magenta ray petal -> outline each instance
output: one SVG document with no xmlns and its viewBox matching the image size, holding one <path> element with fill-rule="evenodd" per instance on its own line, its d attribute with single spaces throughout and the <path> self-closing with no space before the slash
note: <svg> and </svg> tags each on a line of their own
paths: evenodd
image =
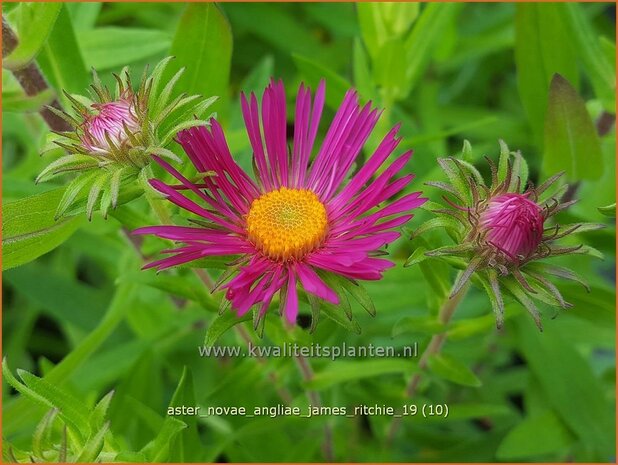
<svg viewBox="0 0 618 465">
<path fill-rule="evenodd" d="M 334 304 L 339 304 L 339 298 L 335 292 L 330 288 L 323 281 L 312 268 L 301 263 L 299 263 L 296 268 L 297 274 L 303 287 L 306 291 Z"/>
<path fill-rule="evenodd" d="M 156 155 L 152 158 L 169 173 L 177 179 L 182 185 L 196 194 L 214 208 L 218 211 L 227 213 L 226 216 L 231 220 L 236 222 L 240 221 L 240 218 L 230 210 L 225 202 L 218 201 L 206 194 L 194 184 L 193 184 L 167 162 Z M 167 186 L 169 187 L 174 188 L 173 186 Z"/>
<path fill-rule="evenodd" d="M 149 181 L 153 188 L 166 195 L 170 201 L 184 209 L 204 218 L 208 219 L 216 223 L 233 231 L 241 233 L 242 229 L 235 225 L 226 221 L 202 207 L 201 207 L 194 202 L 168 186 L 164 183 L 156 179 L 153 179 Z"/>
<path fill-rule="evenodd" d="M 362 166 L 358 172 L 339 194 L 338 193 L 328 205 L 336 208 L 348 202 L 365 184 L 375 173 L 379 167 L 383 164 L 399 143 L 400 139 L 395 137 L 400 125 L 396 125 L 384 138 L 367 162 Z"/>
<path fill-rule="evenodd" d="M 298 295 L 296 287 L 296 277 L 294 273 L 293 268 L 288 268 L 287 290 L 287 294 L 285 304 L 284 313 L 287 320 L 290 324 L 295 324 L 298 313 Z"/>
<path fill-rule="evenodd" d="M 250 96 L 250 102 L 248 102 L 244 94 L 241 95 L 241 99 L 242 111 L 248 136 L 254 153 L 254 157 L 257 167 L 258 180 L 267 191 L 272 189 L 274 185 L 270 171 L 264 151 L 262 140 L 262 135 L 260 127 L 259 114 L 257 100 L 253 92 Z"/>
</svg>

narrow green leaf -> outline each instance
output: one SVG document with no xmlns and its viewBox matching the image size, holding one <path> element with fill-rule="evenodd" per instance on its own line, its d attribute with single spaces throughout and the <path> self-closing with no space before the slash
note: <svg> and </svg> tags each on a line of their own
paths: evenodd
<svg viewBox="0 0 618 465">
<path fill-rule="evenodd" d="M 525 418 L 509 431 L 501 443 L 496 453 L 498 458 L 505 461 L 531 459 L 540 456 L 567 451 L 573 440 L 572 436 L 566 427 L 552 410 L 547 410 L 543 413 L 532 417 Z"/>
<path fill-rule="evenodd" d="M 139 62 L 164 52 L 169 48 L 171 41 L 169 34 L 163 31 L 148 29 L 137 29 L 122 27 L 101 27 L 79 32 L 80 44 L 87 66 L 94 68 L 98 71 L 122 67 L 129 63 Z"/>
<path fill-rule="evenodd" d="M 614 204 L 602 207 L 598 207 L 599 212 L 608 217 L 615 218 L 616 216 L 616 203 L 614 203 Z"/>
<path fill-rule="evenodd" d="M 52 250 L 68 239 L 79 226 L 82 218 L 72 217 L 65 217 L 56 222 L 54 218 L 56 209 L 64 193 L 64 189 L 60 188 L 40 194 L 4 204 L 2 208 L 3 224 L 2 222 L 3 271 L 27 263 Z"/>
<path fill-rule="evenodd" d="M 241 317 L 239 317 L 232 311 L 228 310 L 215 318 L 211 323 L 206 332 L 204 343 L 207 346 L 212 347 L 217 340 L 227 331 L 238 324 L 252 320 L 252 314 L 249 312 Z"/>
<path fill-rule="evenodd" d="M 559 72 L 577 87 L 578 77 L 577 61 L 571 39 L 561 15 L 561 9 L 566 5 L 557 3 L 520 3 L 516 5 L 515 27 L 516 31 L 515 54 L 515 61 L 517 69 L 517 79 L 520 96 L 533 132 L 540 146 L 542 142 L 542 131 L 548 100 L 548 88 L 554 74 Z M 560 48 L 554 45 L 561 44 Z"/>
<path fill-rule="evenodd" d="M 84 446 L 82 450 L 76 459 L 76 463 L 90 463 L 95 462 L 101 451 L 103 447 L 104 443 L 105 436 L 109 429 L 109 421 L 103 425 L 103 427 L 90 437 Z"/>
<path fill-rule="evenodd" d="M 45 450 L 50 439 L 53 423 L 58 413 L 58 409 L 51 409 L 43 418 L 35 430 L 32 440 L 32 450 L 35 456 L 43 457 L 43 451 Z"/>
<path fill-rule="evenodd" d="M 416 363 L 409 360 L 399 359 L 368 359 L 359 361 L 339 361 L 331 363 L 323 371 L 317 371 L 312 379 L 305 383 L 307 388 L 321 390 L 340 384 L 367 378 L 396 373 L 408 375 L 416 369 Z"/>
<path fill-rule="evenodd" d="M 8 112 L 31 113 L 40 111 L 42 107 L 51 103 L 55 97 L 55 93 L 53 89 L 46 89 L 46 90 L 33 96 L 29 96 L 20 91 L 2 91 L 2 106 L 3 110 Z"/>
<path fill-rule="evenodd" d="M 197 420 L 195 416 L 187 416 L 182 418 L 188 427 L 178 435 L 174 441 L 171 454 L 171 460 L 181 463 L 192 462 L 198 462 L 201 458 L 203 447 L 198 434 L 197 427 Z M 192 407 L 196 405 L 195 392 L 191 370 L 185 366 L 175 391 L 170 402 L 169 407 L 181 407 L 183 406 Z"/>
<path fill-rule="evenodd" d="M 172 67 L 185 67 L 186 71 L 178 82 L 178 88 L 189 94 L 199 94 L 205 96 L 219 95 L 220 99 L 213 105 L 213 110 L 225 116 L 228 103 L 228 83 L 230 70 L 232 50 L 232 36 L 229 24 L 219 7 L 213 3 L 190 3 L 186 8 L 180 19 L 170 50 L 170 54 L 176 57 Z"/>
<path fill-rule="evenodd" d="M 104 425 L 106 415 L 113 396 L 115 391 L 111 391 L 103 397 L 96 405 L 92 411 L 89 417 L 89 424 L 92 431 L 97 431 L 101 429 Z"/>
<path fill-rule="evenodd" d="M 95 330 L 91 332 L 59 363 L 44 377 L 45 381 L 55 386 L 60 386 L 68 380 L 75 372 L 110 335 L 122 320 L 127 312 L 134 304 L 135 286 L 131 284 L 121 284 L 117 288 L 114 298 L 108 308 L 107 312 Z M 3 432 L 8 435 L 13 434 L 23 429 L 37 412 L 36 405 L 25 398 L 20 398 L 5 408 L 3 428 Z M 131 266 L 137 266 L 136 262 Z"/>
<path fill-rule="evenodd" d="M 545 124 L 545 152 L 543 160 L 543 171 L 546 177 L 564 169 L 568 178 L 572 180 L 589 179 L 598 179 L 603 173 L 603 161 L 600 141 L 593 123 L 587 111 L 585 103 L 568 81 L 557 73 L 551 81 L 547 114 Z"/>
<path fill-rule="evenodd" d="M 366 2 L 357 3 L 358 18 L 359 24 L 364 42 L 374 60 L 380 57 L 380 50 L 387 41 L 396 38 L 401 37 L 408 31 L 418 15 L 419 9 L 419 4 L 412 2 L 397 3 L 393 2 L 377 3 Z"/>
<path fill-rule="evenodd" d="M 603 103 L 606 110 L 612 113 L 616 112 L 615 103 L 616 87 L 615 54 L 610 57 L 605 53 L 598 37 L 587 16 L 578 3 L 562 3 L 560 9 L 560 18 L 573 41 L 578 55 L 581 59 L 594 87 L 596 93 Z M 568 48 L 563 46 L 560 51 L 553 47 L 551 48 L 559 53 Z M 557 37 L 552 37 L 553 43 L 561 43 Z"/>
<path fill-rule="evenodd" d="M 94 27 L 102 7 L 102 2 L 82 2 L 78 3 L 76 2 L 67 4 L 74 26 L 76 31 L 81 31 L 90 29 Z"/>
<path fill-rule="evenodd" d="M 569 340 L 565 340 L 559 333 L 559 328 L 549 325 L 543 334 L 532 330 L 522 320 L 517 327 L 517 338 L 518 346 L 533 374 L 540 384 L 543 390 L 545 402 L 557 412 L 561 419 L 580 440 L 595 450 L 597 460 L 602 460 L 614 453 L 615 435 L 615 425 L 613 411 L 606 392 L 589 363 L 572 344 Z"/>
<path fill-rule="evenodd" d="M 434 51 L 436 46 L 443 37 L 444 31 L 447 25 L 459 10 L 461 6 L 455 3 L 427 3 L 424 7 L 414 25 L 412 31 L 407 38 L 405 44 L 407 66 L 406 70 L 407 86 L 407 94 L 414 87 L 423 74 L 431 60 Z"/>
<path fill-rule="evenodd" d="M 355 38 L 353 52 L 353 78 L 355 87 L 363 98 L 367 100 L 374 98 L 375 90 L 370 71 L 367 57 L 360 40 L 356 39 Z"/>
<path fill-rule="evenodd" d="M 17 25 L 18 45 L 9 56 L 3 58 L 3 67 L 14 70 L 22 68 L 31 62 L 37 55 L 43 46 L 51 31 L 54 26 L 62 5 L 61 3 L 51 2 L 24 2 L 19 4 L 19 10 L 17 16 Z"/>
<path fill-rule="evenodd" d="M 60 91 L 64 90 L 72 94 L 82 94 L 89 84 L 90 79 L 80 51 L 66 5 L 62 5 L 58 17 L 46 43 L 38 57 L 37 61 L 45 76 L 53 86 L 64 102 L 64 106 L 68 108 L 70 105 L 66 98 Z"/>
<path fill-rule="evenodd" d="M 428 366 L 431 371 L 438 376 L 454 383 L 466 386 L 478 387 L 482 384 L 480 380 L 466 365 L 452 357 L 444 354 L 434 354 L 428 358 Z"/>
<path fill-rule="evenodd" d="M 170 446 L 175 437 L 187 426 L 185 423 L 172 417 L 167 417 L 164 422 L 159 433 L 156 438 L 145 446 L 140 452 L 148 458 L 148 462 L 155 463 L 166 461 L 169 456 L 170 450 Z"/>
</svg>

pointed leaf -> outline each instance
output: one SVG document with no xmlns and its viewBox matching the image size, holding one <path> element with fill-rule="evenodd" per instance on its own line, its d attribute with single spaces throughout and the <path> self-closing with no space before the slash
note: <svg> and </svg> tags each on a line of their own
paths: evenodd
<svg viewBox="0 0 618 465">
<path fill-rule="evenodd" d="M 573 180 L 588 179 L 598 179 L 603 173 L 603 161 L 600 141 L 594 125 L 586 108 L 585 103 L 568 81 L 560 75 L 556 74 L 551 81 L 547 114 L 545 125 L 545 153 L 543 159 L 543 171 L 547 176 L 561 170 L 565 170 L 569 179 Z"/>
</svg>

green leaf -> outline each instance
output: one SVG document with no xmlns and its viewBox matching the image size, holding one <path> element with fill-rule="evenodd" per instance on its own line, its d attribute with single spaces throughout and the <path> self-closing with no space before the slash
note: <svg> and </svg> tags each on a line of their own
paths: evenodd
<svg viewBox="0 0 618 465">
<path fill-rule="evenodd" d="M 4 111 L 12 112 L 27 113 L 38 112 L 43 106 L 51 103 L 55 97 L 55 93 L 53 89 L 46 89 L 46 90 L 30 97 L 21 91 L 2 91 L 2 107 Z"/>
<path fill-rule="evenodd" d="M 214 112 L 225 115 L 228 103 L 228 83 L 231 63 L 232 47 L 232 36 L 229 23 L 217 5 L 213 3 L 190 3 L 186 8 L 180 19 L 169 54 L 176 56 L 175 66 L 187 68 L 178 82 L 178 87 L 188 94 L 199 94 L 205 96 L 217 95 L 221 98 L 212 106 Z"/>
<path fill-rule="evenodd" d="M 573 440 L 569 431 L 553 411 L 548 410 L 543 413 L 532 417 L 525 418 L 509 431 L 501 443 L 496 453 L 498 459 L 506 461 L 527 459 L 553 453 L 565 452 L 570 446 Z"/>
<path fill-rule="evenodd" d="M 402 58 L 406 53 L 403 40 L 399 38 L 388 39 L 381 47 L 377 57 L 375 57 L 373 66 L 376 85 L 381 86 L 390 98 L 403 98 L 407 95 L 408 89 L 407 85 L 408 81 L 407 70 L 407 64 Z"/>
<path fill-rule="evenodd" d="M 392 336 L 395 337 L 404 334 L 416 334 L 433 335 L 444 331 L 445 325 L 441 323 L 433 317 L 429 316 L 424 317 L 404 317 L 397 322 L 393 327 L 392 332 Z"/>
<path fill-rule="evenodd" d="M 165 52 L 171 44 L 171 39 L 168 33 L 159 30 L 118 27 L 100 27 L 80 32 L 80 45 L 87 65 L 96 69 L 97 71 L 121 67 L 131 63 L 142 61 L 148 58 Z"/>
<path fill-rule="evenodd" d="M 543 389 L 545 402 L 556 411 L 562 420 L 578 437 L 585 444 L 594 449 L 598 460 L 604 460 L 615 452 L 615 426 L 613 410 L 607 397 L 607 393 L 587 361 L 570 342 L 560 335 L 559 328 L 553 325 L 547 325 L 543 334 L 533 330 L 521 318 L 517 327 L 517 339 L 519 348 L 532 372 Z"/>
<path fill-rule="evenodd" d="M 8 367 L 5 358 L 2 365 L 2 371 L 4 379 L 18 391 L 29 399 L 49 408 L 57 409 L 59 415 L 71 430 L 72 435 L 80 442 L 83 441 L 83 434 L 89 433 L 89 427 L 86 416 L 83 411 L 83 405 L 79 400 L 56 386 L 23 370 L 18 369 L 17 372 L 24 383 L 19 382 L 13 375 Z"/>
<path fill-rule="evenodd" d="M 114 394 L 114 391 L 111 391 L 103 397 L 96 405 L 92 411 L 89 417 L 89 424 L 92 431 L 97 431 L 103 428 L 108 409 Z"/>
<path fill-rule="evenodd" d="M 32 450 L 35 456 L 43 457 L 43 452 L 46 448 L 47 443 L 49 442 L 54 421 L 58 413 L 58 409 L 51 409 L 43 418 L 36 428 L 32 440 Z"/>
<path fill-rule="evenodd" d="M 416 369 L 416 363 L 409 360 L 385 359 L 367 359 L 359 361 L 339 361 L 331 363 L 323 370 L 316 372 L 311 380 L 305 383 L 307 388 L 321 390 L 343 383 L 386 374 L 400 373 L 408 375 Z"/>
<path fill-rule="evenodd" d="M 108 298 L 108 294 L 73 279 L 60 271 L 50 269 L 43 264 L 36 261 L 25 266 L 13 269 L 5 273 L 6 282 L 18 293 L 24 296 L 27 302 L 35 306 L 41 306 L 43 313 L 56 320 L 72 326 L 83 331 L 90 331 L 95 328 L 98 321 L 104 313 Z M 89 308 L 88 312 L 83 311 L 85 305 Z"/>
<path fill-rule="evenodd" d="M 37 61 L 45 76 L 57 91 L 64 103 L 64 106 L 68 108 L 70 103 L 60 91 L 64 90 L 72 94 L 82 94 L 90 83 L 90 79 L 79 48 L 66 5 L 63 5 L 60 11 L 56 22 L 43 49 L 39 55 Z"/>
<path fill-rule="evenodd" d="M 64 193 L 64 189 L 60 188 L 40 194 L 4 204 L 2 208 L 2 217 L 3 271 L 27 263 L 52 250 L 68 239 L 81 223 L 81 219 L 76 217 L 65 217 L 58 221 L 54 219 L 56 208 Z"/>
<path fill-rule="evenodd" d="M 367 100 L 373 98 L 375 92 L 367 57 L 360 40 L 356 39 L 355 38 L 353 52 L 353 79 L 355 87 L 363 98 Z"/>
<path fill-rule="evenodd" d="M 444 379 L 460 385 L 476 387 L 483 385 L 480 380 L 466 365 L 452 357 L 444 354 L 434 354 L 428 358 L 428 366 L 431 371 L 438 376 Z"/>
<path fill-rule="evenodd" d="M 557 3 L 520 3 L 516 5 L 515 25 L 516 31 L 515 54 L 515 62 L 517 69 L 517 80 L 520 96 L 531 127 L 539 145 L 542 141 L 542 130 L 545 119 L 548 97 L 548 88 L 554 74 L 560 73 L 577 86 L 578 73 L 576 56 L 572 45 L 571 38 L 562 18 L 561 11 L 566 5 Z M 562 44 L 558 48 L 555 44 Z"/>
<path fill-rule="evenodd" d="M 443 37 L 444 31 L 447 25 L 458 11 L 461 6 L 455 3 L 429 3 L 425 5 L 405 43 L 406 56 L 405 57 L 407 64 L 406 72 L 407 86 L 406 94 L 414 87 L 423 74 L 431 60 L 433 54 L 437 45 Z"/>
<path fill-rule="evenodd" d="M 110 335 L 122 320 L 127 312 L 134 304 L 134 298 L 135 286 L 128 284 L 118 285 L 115 296 L 108 308 L 107 312 L 95 330 L 90 333 L 59 363 L 44 377 L 45 381 L 55 386 L 61 386 L 92 354 Z M 5 419 L 11 419 L 3 423 L 3 433 L 12 434 L 23 429 L 36 414 L 35 405 L 26 398 L 19 398 L 4 409 Z"/>
<path fill-rule="evenodd" d="M 171 460 L 179 463 L 196 462 L 200 460 L 203 447 L 198 434 L 197 425 L 197 420 L 195 416 L 188 416 L 183 418 L 188 427 L 177 436 L 172 447 Z M 183 406 L 192 407 L 196 405 L 195 392 L 191 370 L 185 366 L 175 391 L 170 402 L 169 407 L 174 407 Z"/>
<path fill-rule="evenodd" d="M 598 36 L 580 5 L 576 3 L 563 3 L 559 11 L 563 22 L 568 33 L 575 45 L 578 55 L 581 59 L 597 95 L 601 100 L 606 110 L 612 113 L 616 111 L 615 103 L 616 87 L 615 54 L 611 55 L 611 60 L 603 49 Z M 552 43 L 561 43 L 555 36 Z M 559 47 L 562 51 L 568 47 Z"/>
<path fill-rule="evenodd" d="M 217 340 L 227 331 L 236 325 L 247 321 L 251 321 L 253 317 L 252 317 L 251 311 L 239 318 L 233 311 L 226 310 L 222 314 L 217 316 L 211 323 L 206 332 L 204 343 L 207 346 L 212 347 Z"/>
<path fill-rule="evenodd" d="M 204 284 L 199 281 L 194 274 L 182 276 L 177 276 L 166 273 L 159 274 L 150 269 L 149 271 L 131 271 L 118 277 L 117 282 L 132 282 L 147 285 L 171 294 L 197 302 L 203 307 L 214 312 L 218 310 L 218 301 L 209 293 Z"/>
<path fill-rule="evenodd" d="M 84 2 L 82 3 L 68 3 L 67 6 L 73 22 L 76 31 L 88 30 L 95 26 L 98 17 L 102 7 L 102 2 Z"/>
<path fill-rule="evenodd" d="M 565 169 L 569 180 L 592 179 L 598 179 L 603 173 L 603 161 L 600 141 L 593 123 L 587 111 L 585 103 L 576 91 L 564 77 L 556 74 L 551 82 L 547 114 L 545 124 L 545 152 L 543 160 L 543 173 L 548 176 Z"/>
<path fill-rule="evenodd" d="M 61 8 L 63 4 L 54 2 L 26 2 L 20 3 L 17 18 L 17 25 L 18 45 L 9 56 L 3 58 L 3 67 L 13 70 L 21 69 L 30 63 L 37 55 L 43 46 L 55 23 Z"/>
<path fill-rule="evenodd" d="M 86 443 L 83 448 L 76 460 L 77 463 L 90 463 L 95 462 L 101 451 L 103 447 L 104 443 L 105 436 L 109 429 L 109 421 L 101 427 L 101 429 L 91 436 Z"/>
<path fill-rule="evenodd" d="M 146 456 L 148 460 L 146 461 L 153 463 L 166 461 L 170 452 L 170 445 L 174 439 L 187 425 L 181 421 L 171 417 L 167 417 L 164 422 L 159 433 L 156 438 L 145 446 L 140 452 Z"/>
<path fill-rule="evenodd" d="M 338 109 L 347 91 L 351 86 L 348 81 L 333 71 L 327 68 L 323 65 L 306 57 L 293 53 L 292 57 L 296 65 L 306 82 L 315 90 L 322 78 L 326 81 L 326 104 L 334 110 Z"/>
<path fill-rule="evenodd" d="M 55 217 L 55 219 L 60 219 L 67 211 L 70 207 L 86 198 L 86 193 L 93 184 L 96 178 L 98 178 L 101 173 L 97 170 L 93 171 L 81 173 L 68 184 L 60 201 L 57 206 Z"/>
<path fill-rule="evenodd" d="M 608 217 L 615 218 L 616 216 L 616 203 L 614 203 L 614 204 L 602 207 L 598 207 L 599 212 Z"/>
<path fill-rule="evenodd" d="M 380 3 L 362 2 L 357 4 L 358 18 L 359 24 L 364 42 L 371 55 L 374 60 L 379 57 L 381 48 L 388 40 L 402 36 L 407 32 L 418 15 L 419 9 L 419 4 L 411 2 L 403 3 Z"/>
</svg>

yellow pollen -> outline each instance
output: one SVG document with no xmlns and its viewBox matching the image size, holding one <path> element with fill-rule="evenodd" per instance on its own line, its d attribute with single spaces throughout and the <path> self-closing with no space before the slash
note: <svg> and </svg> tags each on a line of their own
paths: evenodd
<svg viewBox="0 0 618 465">
<path fill-rule="evenodd" d="M 320 201 L 316 194 L 309 190 L 281 187 L 280 189 L 264 194 L 252 202 L 247 218 L 247 225 L 248 237 L 258 250 L 273 260 L 285 261 L 293 259 L 300 259 L 309 252 L 320 246 L 327 232 L 328 221 L 325 207 Z"/>
</svg>

